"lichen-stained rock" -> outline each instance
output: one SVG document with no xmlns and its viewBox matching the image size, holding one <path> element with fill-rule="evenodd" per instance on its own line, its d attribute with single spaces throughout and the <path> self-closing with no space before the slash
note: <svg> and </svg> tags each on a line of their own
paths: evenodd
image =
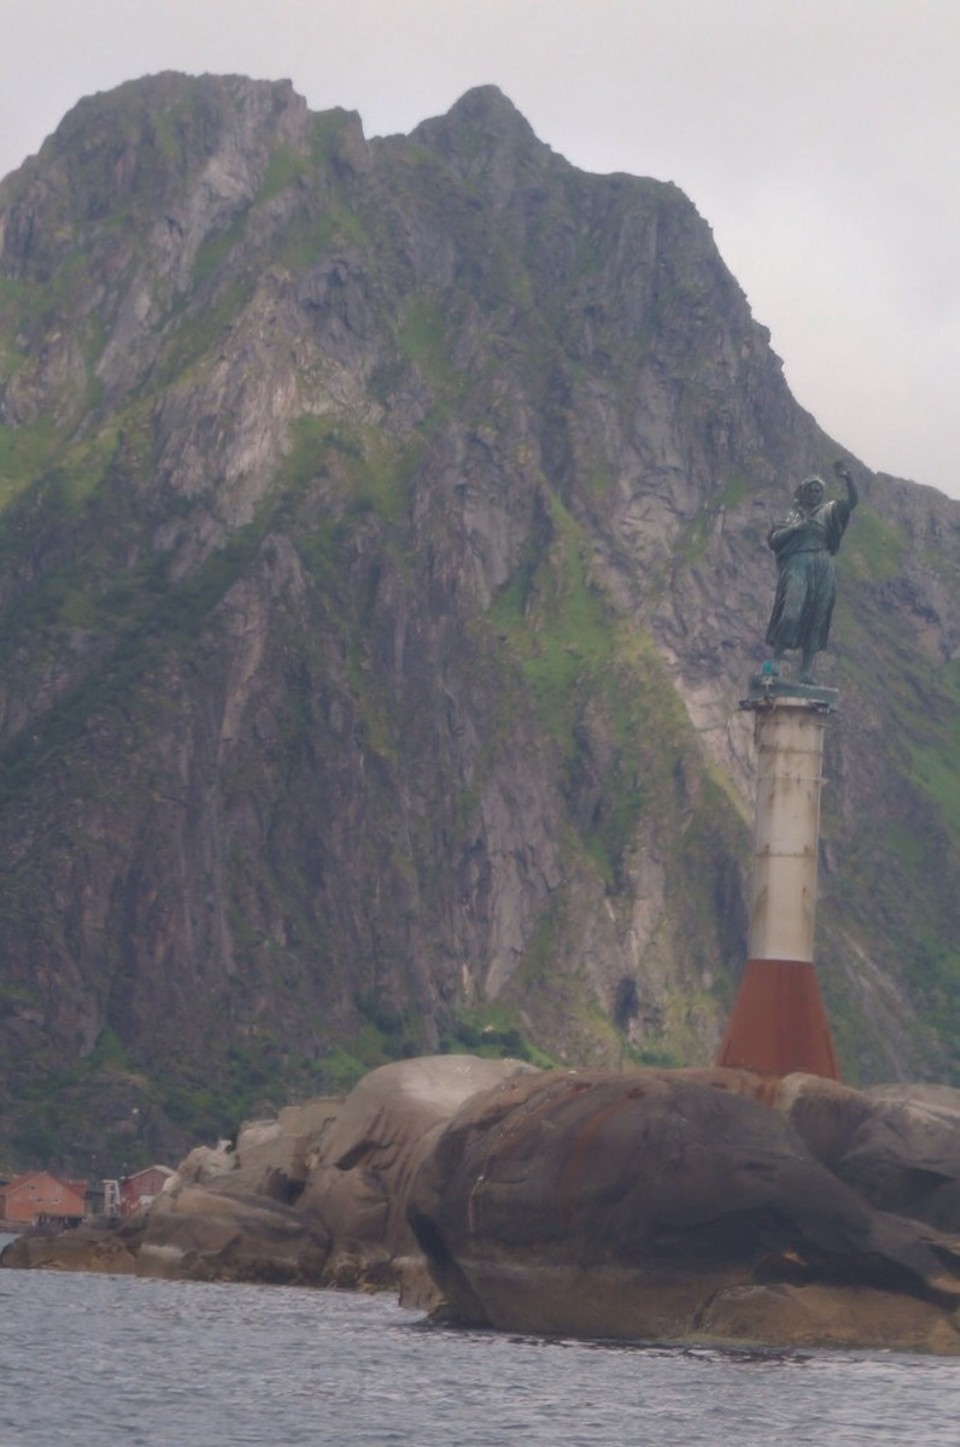
<svg viewBox="0 0 960 1447">
<path fill-rule="evenodd" d="M 0 1254 L 0 1266 L 7 1268 L 83 1271 L 115 1275 L 137 1274 L 136 1251 L 139 1233 L 116 1229 L 116 1224 L 106 1230 L 102 1222 L 95 1225 L 86 1224 L 70 1231 L 51 1228 L 40 1228 L 24 1233 L 8 1244 Z"/>
<path fill-rule="evenodd" d="M 853 1348 L 879 1350 L 908 1350 L 953 1356 L 960 1352 L 960 1339 L 954 1319 L 939 1306 L 916 1298 L 859 1286 L 803 1285 L 780 1284 L 739 1286 L 725 1289 L 710 1301 L 698 1320 L 698 1331 L 713 1338 L 775 1346 Z"/>
<path fill-rule="evenodd" d="M 528 1073 L 533 1068 L 517 1060 L 492 1060 L 474 1056 L 442 1055 L 399 1062 L 381 1067 L 364 1077 L 348 1096 L 326 1138 L 296 1208 L 305 1220 L 316 1222 L 333 1243 L 326 1272 L 340 1286 L 401 1280 L 407 1301 L 420 1294 L 416 1282 L 421 1270 L 420 1255 L 406 1219 L 409 1186 L 441 1131 L 467 1099 L 508 1079 Z"/>
<path fill-rule="evenodd" d="M 137 1257 L 137 1274 L 189 1279 L 268 1281 L 290 1284 L 323 1284 L 330 1242 L 314 1223 L 306 1222 L 287 1206 L 260 1196 L 231 1196 L 191 1186 L 183 1186 L 159 1197 L 145 1217 Z"/>
<path fill-rule="evenodd" d="M 944 1086 L 891 1085 L 860 1092 L 811 1075 L 790 1075 L 778 1084 L 770 1103 L 791 1122 L 812 1155 L 874 1207 L 925 1222 L 943 1231 L 960 1232 L 960 1092 Z"/>
<path fill-rule="evenodd" d="M 311 1170 L 319 1158 L 322 1141 L 336 1119 L 343 1102 L 343 1097 L 317 1097 L 302 1103 L 284 1107 L 276 1118 L 244 1122 L 238 1129 L 235 1142 L 223 1141 L 216 1147 L 196 1146 L 180 1164 L 177 1174 L 181 1182 L 212 1187 L 216 1191 L 228 1194 L 254 1194 L 290 1203 L 300 1195 Z"/>
<path fill-rule="evenodd" d="M 438 1141 L 410 1190 L 410 1222 L 454 1320 L 506 1329 L 632 1338 L 679 1338 L 708 1333 L 710 1303 L 734 1287 L 785 1284 L 891 1292 L 929 1303 L 946 1315 L 960 1296 L 952 1245 L 929 1229 L 873 1209 L 811 1157 L 796 1132 L 775 1112 L 744 1097 L 663 1072 L 632 1074 L 546 1072 L 511 1080 L 467 1102 Z M 790 1339 L 790 1321 L 775 1325 L 776 1297 L 764 1296 L 762 1331 L 737 1327 L 737 1335 L 771 1341 Z M 729 1310 L 724 1331 L 735 1335 Z"/>
<path fill-rule="evenodd" d="M 178 1167 L 177 1174 L 181 1182 L 198 1185 L 208 1185 L 215 1181 L 219 1183 L 226 1177 L 231 1176 L 238 1164 L 235 1152 L 229 1148 L 229 1142 L 221 1142 L 215 1147 L 200 1145 L 191 1150 Z"/>
<path fill-rule="evenodd" d="M 126 1220 L 92 1218 L 76 1228 L 51 1233 L 42 1228 L 24 1234 L 4 1249 L 0 1263 L 5 1268 L 71 1270 L 205 1281 L 252 1281 L 299 1285 L 326 1285 L 330 1242 L 316 1222 L 306 1221 L 289 1207 L 261 1195 L 232 1194 L 180 1182 L 157 1198 L 149 1209 Z"/>
</svg>

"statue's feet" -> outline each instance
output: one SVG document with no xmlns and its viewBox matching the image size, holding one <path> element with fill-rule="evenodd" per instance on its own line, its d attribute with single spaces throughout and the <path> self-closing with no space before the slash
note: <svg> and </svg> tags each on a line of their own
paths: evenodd
<svg viewBox="0 0 960 1447">
<path fill-rule="evenodd" d="M 763 675 L 768 676 L 779 677 L 781 669 L 779 660 L 775 659 L 766 659 L 763 664 L 761 671 Z"/>
<path fill-rule="evenodd" d="M 798 681 L 802 684 L 807 685 L 816 685 L 816 680 L 811 670 L 804 670 L 799 675 Z"/>
</svg>

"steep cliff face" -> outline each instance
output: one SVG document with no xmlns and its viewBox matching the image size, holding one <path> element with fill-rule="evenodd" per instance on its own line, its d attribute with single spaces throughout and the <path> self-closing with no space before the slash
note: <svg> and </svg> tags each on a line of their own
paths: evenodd
<svg viewBox="0 0 960 1447">
<path fill-rule="evenodd" d="M 90 1148 L 89 1119 L 113 1130 L 109 1150 L 132 1157 L 170 1133 L 221 1128 L 256 1095 L 334 1086 L 362 1062 L 458 1040 L 526 1040 L 560 1060 L 710 1059 L 743 955 L 751 751 L 736 701 L 758 660 L 772 577 L 763 538 L 793 483 L 837 451 L 789 395 L 779 364 L 693 206 L 670 184 L 580 173 L 543 145 L 499 91 L 481 88 L 409 136 L 367 141 L 353 114 L 311 115 L 287 84 L 163 75 L 81 103 L 34 159 L 0 185 L 0 1041 L 19 1153 Z M 911 484 L 875 478 L 847 540 L 829 680 L 843 688 L 844 714 L 830 734 L 832 794 L 824 842 L 823 974 L 848 1066 L 868 1078 L 949 1073 L 957 929 L 960 507 Z"/>
</svg>

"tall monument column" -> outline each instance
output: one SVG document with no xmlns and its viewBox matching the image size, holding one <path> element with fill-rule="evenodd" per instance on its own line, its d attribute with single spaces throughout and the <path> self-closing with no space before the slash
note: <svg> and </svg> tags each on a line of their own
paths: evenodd
<svg viewBox="0 0 960 1447">
<path fill-rule="evenodd" d="M 765 639 L 773 654 L 750 682 L 749 696 L 740 707 L 754 711 L 758 777 L 748 955 L 745 971 L 716 1064 L 778 1075 L 799 1071 L 839 1079 L 836 1057 L 814 968 L 814 949 L 823 743 L 826 717 L 837 708 L 838 691 L 817 686 L 813 674 L 814 659 L 827 643 L 836 593 L 834 559 L 859 498 L 856 486 L 844 461 L 838 461 L 833 468 L 846 490 L 846 498 L 826 500 L 824 480 L 812 475 L 796 486 L 792 508 L 771 528 L 767 541 L 777 561 L 776 595 Z M 797 680 L 781 679 L 783 655 L 794 650 L 801 655 Z"/>
<path fill-rule="evenodd" d="M 816 908 L 822 756 L 825 724 L 837 701 L 836 690 L 780 682 L 769 674 L 752 679 L 750 695 L 741 706 L 754 712 L 758 773 L 747 965 L 716 1063 L 777 1075 L 798 1071 L 839 1079 L 836 1057 L 815 972 L 813 951 Z"/>
</svg>

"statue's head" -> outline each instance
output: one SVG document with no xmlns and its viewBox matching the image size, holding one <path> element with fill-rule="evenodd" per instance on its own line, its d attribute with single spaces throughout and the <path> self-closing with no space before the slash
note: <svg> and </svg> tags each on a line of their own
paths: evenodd
<svg viewBox="0 0 960 1447">
<path fill-rule="evenodd" d="M 822 503 L 824 495 L 824 484 L 821 478 L 817 476 L 811 476 L 799 484 L 795 491 L 795 500 L 797 505 L 807 510 L 815 509 Z"/>
</svg>

